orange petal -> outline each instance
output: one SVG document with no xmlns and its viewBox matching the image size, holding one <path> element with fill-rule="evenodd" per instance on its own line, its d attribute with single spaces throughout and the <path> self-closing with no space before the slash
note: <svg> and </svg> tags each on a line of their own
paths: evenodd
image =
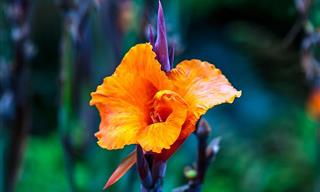
<svg viewBox="0 0 320 192">
<path fill-rule="evenodd" d="M 136 107 L 128 105 L 124 102 L 119 101 L 118 103 L 110 104 L 111 103 L 105 104 L 96 104 L 97 107 L 100 113 L 101 121 L 99 128 L 99 132 L 94 135 L 98 138 L 98 143 L 100 147 L 105 148 L 110 150 L 123 148 L 126 145 L 135 144 L 137 140 L 137 134 L 141 128 L 141 126 L 147 126 L 143 119 L 143 113 Z"/>
<path fill-rule="evenodd" d="M 109 149 L 117 149 L 122 148 L 126 145 L 137 143 L 137 137 L 139 130 L 151 123 L 149 112 L 153 97 L 157 91 L 171 86 L 170 82 L 165 74 L 161 69 L 159 62 L 155 59 L 156 55 L 152 50 L 152 46 L 149 44 L 138 44 L 127 53 L 113 75 L 104 79 L 103 85 L 98 86 L 97 90 L 91 94 L 92 98 L 89 105 L 96 105 L 100 113 L 101 121 L 98 134 L 97 132 L 95 136 L 99 139 L 98 143 L 101 147 Z"/>
<path fill-rule="evenodd" d="M 112 185 L 120 179 L 131 167 L 135 164 L 137 159 L 137 154 L 135 149 L 133 152 L 132 152 L 124 159 L 122 161 L 115 171 L 112 174 L 105 185 L 103 189 L 106 189 Z"/>
<path fill-rule="evenodd" d="M 186 119 L 187 113 L 187 105 L 183 99 L 176 93 L 172 91 L 168 90 L 162 90 L 157 93 L 154 98 L 154 119 L 158 118 L 161 120 L 166 120 L 163 122 L 156 122 L 143 129 L 139 135 L 138 142 L 145 151 L 152 151 L 156 153 L 160 153 L 164 149 L 169 149 L 172 144 L 176 141 L 181 131 L 181 128 Z"/>
<path fill-rule="evenodd" d="M 176 92 L 188 103 L 190 113 L 187 118 L 189 122 L 186 122 L 185 127 L 183 131 L 187 135 L 191 133 L 194 130 L 196 121 L 210 108 L 216 105 L 227 102 L 231 104 L 236 97 L 240 97 L 242 91 L 237 91 L 229 82 L 219 69 L 215 68 L 215 66 L 207 62 L 203 62 L 199 60 L 185 60 L 178 64 L 176 68 L 171 71 L 168 76 L 173 82 L 175 86 Z"/>
</svg>

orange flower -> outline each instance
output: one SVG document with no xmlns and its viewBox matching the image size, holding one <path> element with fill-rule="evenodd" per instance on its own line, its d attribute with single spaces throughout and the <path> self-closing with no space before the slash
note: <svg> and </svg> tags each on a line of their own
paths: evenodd
<svg viewBox="0 0 320 192">
<path fill-rule="evenodd" d="M 320 89 L 318 88 L 317 90 L 317 88 L 313 90 L 308 100 L 307 105 L 308 111 L 311 116 L 316 119 L 320 119 Z"/>
<path fill-rule="evenodd" d="M 198 119 L 210 108 L 216 105 L 227 102 L 232 103 L 235 97 L 239 97 L 241 92 L 232 87 L 221 71 L 211 64 L 197 60 L 185 60 L 178 64 L 176 68 L 167 73 L 163 72 L 150 43 L 145 44 L 139 44 L 130 49 L 125 56 L 113 75 L 105 78 L 103 83 L 91 95 L 90 105 L 94 105 L 99 109 L 101 120 L 99 131 L 95 135 L 98 139 L 98 144 L 102 147 L 110 150 L 123 148 L 125 145 L 136 144 L 140 145 L 144 150 L 156 153 L 167 153 L 166 158 L 168 158 L 175 150 L 195 129 L 195 125 Z"/>
</svg>

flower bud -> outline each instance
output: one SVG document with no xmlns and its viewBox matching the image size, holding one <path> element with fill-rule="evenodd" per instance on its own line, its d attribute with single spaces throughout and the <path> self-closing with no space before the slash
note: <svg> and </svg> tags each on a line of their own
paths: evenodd
<svg viewBox="0 0 320 192">
<path fill-rule="evenodd" d="M 220 148 L 220 145 L 221 137 L 217 137 L 213 139 L 207 147 L 206 151 L 206 155 L 208 159 L 211 159 L 215 157 L 218 152 Z"/>
<path fill-rule="evenodd" d="M 211 128 L 208 122 L 202 117 L 198 122 L 197 124 L 197 128 L 196 133 L 199 138 L 204 138 L 208 137 L 211 132 Z"/>
<path fill-rule="evenodd" d="M 159 2 L 158 14 L 157 23 L 157 37 L 155 45 L 154 50 L 157 56 L 157 60 L 160 62 L 162 70 L 166 72 L 170 71 L 170 66 L 168 50 L 167 38 L 166 33 L 166 29 L 164 16 L 162 6 L 160 0 Z"/>
<path fill-rule="evenodd" d="M 195 169 L 191 167 L 188 166 L 184 168 L 184 173 L 185 177 L 189 180 L 195 179 L 197 176 L 198 175 L 196 169 Z"/>
</svg>

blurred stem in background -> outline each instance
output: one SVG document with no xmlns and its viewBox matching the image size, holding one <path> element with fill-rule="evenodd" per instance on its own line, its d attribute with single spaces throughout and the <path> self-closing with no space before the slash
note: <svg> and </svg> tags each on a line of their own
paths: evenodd
<svg viewBox="0 0 320 192">
<path fill-rule="evenodd" d="M 83 104 L 81 99 L 84 92 L 87 92 L 88 88 L 88 81 L 90 80 L 91 62 L 91 37 L 90 37 L 88 21 L 89 13 L 94 4 L 92 0 L 85 0 L 78 2 L 70 0 L 60 1 L 60 6 L 63 13 L 63 29 L 61 43 L 61 55 L 60 88 L 60 104 L 58 118 L 59 116 L 58 124 L 61 140 L 64 152 L 65 163 L 71 191 L 76 191 L 75 172 L 75 156 L 82 154 L 81 151 L 84 150 L 89 138 L 88 130 L 90 119 L 81 116 L 81 111 Z M 90 114 L 86 114 L 86 117 L 91 117 Z M 78 132 L 83 134 L 75 134 Z"/>
<path fill-rule="evenodd" d="M 125 4 L 130 2 L 129 0 L 115 1 L 104 1 L 84 0 L 80 1 L 66 0 L 61 0 L 59 5 L 63 14 L 63 29 L 61 43 L 60 99 L 58 115 L 59 119 L 59 130 L 64 152 L 65 164 L 71 191 L 77 191 L 78 188 L 76 176 L 78 160 L 85 159 L 88 164 L 94 163 L 85 157 L 91 157 L 84 154 L 90 154 L 89 146 L 94 140 L 93 136 L 96 129 L 94 122 L 94 111 L 89 108 L 88 104 L 90 88 L 90 84 L 95 78 L 96 73 L 91 70 L 96 69 L 92 65 L 92 38 L 90 20 L 90 14 L 94 11 L 98 10 L 101 15 L 102 24 L 105 36 L 108 40 L 113 54 L 113 61 L 104 61 L 107 63 L 113 63 L 114 70 L 120 61 L 120 57 L 122 44 L 122 38 L 124 31 L 121 24 L 121 16 L 124 12 L 121 10 Z M 106 67 L 104 74 L 108 71 Z"/>
<path fill-rule="evenodd" d="M 292 27 L 289 32 L 283 40 L 280 47 L 286 49 L 288 48 L 290 44 L 292 44 L 294 39 L 296 38 L 298 34 L 303 28 L 308 18 L 308 14 L 310 10 L 310 6 L 311 6 L 313 0 L 295 0 L 295 5 L 297 10 L 299 14 L 294 25 Z"/>
<path fill-rule="evenodd" d="M 15 191 L 15 185 L 17 181 L 18 174 L 24 152 L 25 144 L 30 124 L 30 105 L 28 97 L 29 83 L 29 61 L 32 57 L 34 53 L 34 49 L 29 39 L 30 31 L 30 24 L 31 2 L 27 0 L 14 0 L 7 4 L 6 15 L 10 24 L 10 31 L 12 47 L 12 54 L 9 68 L 10 76 L 10 85 L 8 90 L 12 91 L 12 101 L 7 110 L 13 110 L 13 115 L 9 122 L 9 127 L 7 127 L 8 135 L 9 139 L 6 145 L 6 159 L 4 183 L 4 191 Z"/>
<path fill-rule="evenodd" d="M 302 19 L 303 17 L 302 24 L 304 32 L 304 36 L 301 47 L 301 63 L 305 73 L 307 79 L 310 85 L 311 89 L 310 96 L 308 102 L 309 111 L 310 115 L 314 117 L 318 122 L 318 126 L 315 137 L 317 142 L 316 143 L 316 150 L 317 148 L 316 157 L 316 162 L 320 161 L 320 111 L 319 107 L 320 99 L 320 94 L 318 93 L 320 89 L 320 63 L 317 54 L 319 50 L 320 40 L 320 20 L 319 16 L 320 2 L 319 0 L 296 0 L 296 8 Z M 315 182 L 314 191 L 320 191 L 320 164 L 317 163 L 316 168 L 317 177 Z"/>
<path fill-rule="evenodd" d="M 8 48 L 11 43 L 9 40 L 10 33 L 9 31 L 8 24 L 5 13 L 5 5 L 0 2 L 0 29 L 3 35 L 0 39 L 0 171 L 0 191 L 4 191 L 5 165 L 6 167 L 6 156 L 5 152 L 8 140 L 8 133 L 9 128 L 7 122 L 13 117 L 12 111 L 9 107 L 13 100 L 12 91 L 10 85 L 10 76 L 9 69 L 11 65 L 9 63 L 11 53 Z"/>
<path fill-rule="evenodd" d="M 131 0 L 112 0 L 108 1 L 101 1 L 101 5 L 102 27 L 106 38 L 109 42 L 114 59 L 113 64 L 114 71 L 121 60 L 123 35 L 125 31 L 128 24 L 125 20 L 126 20 L 126 15 L 128 11 L 129 10 L 125 10 L 130 7 Z"/>
</svg>

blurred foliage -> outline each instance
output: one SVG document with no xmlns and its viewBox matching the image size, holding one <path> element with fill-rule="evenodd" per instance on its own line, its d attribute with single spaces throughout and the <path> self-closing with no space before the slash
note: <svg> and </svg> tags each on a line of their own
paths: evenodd
<svg viewBox="0 0 320 192">
<path fill-rule="evenodd" d="M 282 41 L 298 17 L 292 0 L 259 0 L 162 0 L 168 28 L 169 40 L 176 44 L 176 64 L 183 58 L 197 58 L 212 62 L 223 71 L 235 87 L 243 91 L 243 96 L 233 104 L 220 106 L 211 110 L 206 116 L 213 129 L 213 137 L 222 136 L 221 150 L 208 170 L 203 192 L 252 192 L 317 191 L 316 187 L 319 183 L 319 159 L 317 159 L 317 133 L 319 126 L 316 120 L 310 118 L 305 109 L 305 104 L 310 88 L 299 61 L 300 45 L 303 33 L 299 33 L 288 49 L 281 48 Z M 70 170 L 74 177 L 76 191 L 100 191 L 110 175 L 122 158 L 130 152 L 131 146 L 122 151 L 107 151 L 98 147 L 93 134 L 97 131 L 99 120 L 97 111 L 88 106 L 90 92 L 103 81 L 103 77 L 111 74 L 125 52 L 136 43 L 148 41 L 145 37 L 145 22 L 155 24 L 157 1 L 135 0 L 113 13 L 115 1 L 102 2 L 101 7 L 90 10 L 86 34 L 90 39 L 90 68 L 81 73 L 81 78 L 90 77 L 88 81 L 82 84 L 80 93 L 73 96 L 71 81 L 64 85 L 66 97 L 62 106 L 60 98 L 63 87 L 60 82 L 61 62 L 74 63 L 73 41 L 69 38 L 68 51 L 61 53 L 61 44 L 65 34 L 63 22 L 65 16 L 55 1 L 47 0 L 32 0 L 31 38 L 36 48 L 36 55 L 32 61 L 30 72 L 32 86 L 28 88 L 31 96 L 32 110 L 32 124 L 17 185 L 16 191 L 71 191 L 66 158 L 68 152 L 62 144 L 61 132 L 70 134 L 73 169 Z M 183 172 L 185 166 L 192 164 L 196 157 L 196 140 L 192 135 L 183 146 L 169 161 L 163 191 L 170 191 L 186 182 Z M 0 0 L 0 65 L 4 59 L 7 63 L 12 59 L 9 24 L 5 17 L 6 2 Z M 107 191 L 138 191 L 139 183 L 135 168 Z M 319 26 L 320 22 L 319 0 L 315 2 L 310 18 L 315 26 Z M 7 135 L 3 136 L 1 127 L 0 150 L 4 148 Z M 64 106 L 68 112 L 69 118 L 64 113 Z M 79 102 L 75 104 L 73 98 L 77 98 Z M 117 20 L 121 16 L 122 22 Z"/>
<path fill-rule="evenodd" d="M 25 153 L 25 158 L 21 175 L 20 181 L 18 186 L 17 191 L 24 191 L 27 189 L 31 191 L 37 191 L 41 188 L 41 191 L 65 191 L 68 187 L 68 183 L 64 166 L 63 151 L 59 139 L 56 135 L 51 135 L 43 138 L 31 137 L 28 142 L 28 147 Z"/>
</svg>

